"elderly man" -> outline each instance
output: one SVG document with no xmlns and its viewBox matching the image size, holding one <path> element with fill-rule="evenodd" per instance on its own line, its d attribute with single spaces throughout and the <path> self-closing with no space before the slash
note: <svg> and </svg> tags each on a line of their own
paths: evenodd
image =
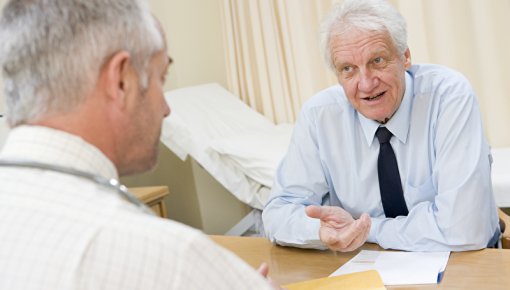
<svg viewBox="0 0 510 290">
<path fill-rule="evenodd" d="M 337 76 L 340 85 L 326 89 L 310 99 L 304 106 L 296 124 L 289 149 L 277 172 L 272 194 L 263 212 L 263 220 L 267 236 L 278 244 L 291 246 L 349 251 L 356 249 L 366 241 L 376 243 L 385 248 L 415 251 L 461 251 L 478 249 L 494 245 L 499 237 L 498 217 L 491 187 L 490 172 L 491 159 L 489 147 L 485 139 L 479 109 L 473 89 L 463 76 L 450 69 L 436 65 L 411 65 L 411 55 L 408 47 L 405 21 L 396 10 L 384 0 L 346 0 L 343 4 L 335 7 L 323 24 L 323 47 L 327 61 Z"/>
<path fill-rule="evenodd" d="M 144 0 L 12 0 L 5 6 L 0 23 L 0 61 L 3 71 L 8 109 L 8 121 L 13 128 L 0 155 L 0 233 L 2 241 L 0 248 L 0 289 L 269 289 L 273 287 L 261 275 L 232 254 L 219 247 L 198 231 L 177 223 L 147 214 L 144 205 L 132 198 L 116 181 L 119 176 L 143 171 L 155 166 L 162 119 L 171 112 L 163 97 L 163 85 L 169 64 L 164 36 Z"/>
</svg>

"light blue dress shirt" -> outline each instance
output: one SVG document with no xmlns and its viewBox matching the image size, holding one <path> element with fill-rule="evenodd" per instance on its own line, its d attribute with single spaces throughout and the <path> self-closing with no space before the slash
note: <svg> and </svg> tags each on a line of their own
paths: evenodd
<svg viewBox="0 0 510 290">
<path fill-rule="evenodd" d="M 309 248 L 326 248 L 319 238 L 320 221 L 306 216 L 304 209 L 306 205 L 333 205 L 342 207 L 357 218 L 366 211 L 371 217 L 372 224 L 368 240 L 386 248 L 414 251 L 459 251 L 485 248 L 499 227 L 497 211 L 491 187 L 490 168 L 491 161 L 490 150 L 485 138 L 479 109 L 474 92 L 467 80 L 460 74 L 447 68 L 435 65 L 413 65 L 406 73 L 406 88 L 402 102 L 398 110 L 385 126 L 395 135 L 390 141 L 396 155 L 405 199 L 409 212 L 408 216 L 386 219 L 382 206 L 378 182 L 377 165 L 379 146 L 375 133 L 380 124 L 361 115 L 350 105 L 341 87 L 337 85 L 320 92 L 305 104 L 297 121 L 288 150 L 277 171 L 271 196 L 262 214 L 266 235 L 277 244 Z"/>
</svg>

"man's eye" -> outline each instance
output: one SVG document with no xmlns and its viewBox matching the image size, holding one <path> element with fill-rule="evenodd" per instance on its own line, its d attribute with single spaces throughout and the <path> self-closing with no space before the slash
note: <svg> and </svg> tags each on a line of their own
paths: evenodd
<svg viewBox="0 0 510 290">
<path fill-rule="evenodd" d="M 383 62 L 383 58 L 382 57 L 378 57 L 373 60 L 373 61 L 375 64 L 379 64 Z"/>
<path fill-rule="evenodd" d="M 341 71 L 345 73 L 347 73 L 352 72 L 353 68 L 350 66 L 347 66 L 343 67 Z"/>
</svg>

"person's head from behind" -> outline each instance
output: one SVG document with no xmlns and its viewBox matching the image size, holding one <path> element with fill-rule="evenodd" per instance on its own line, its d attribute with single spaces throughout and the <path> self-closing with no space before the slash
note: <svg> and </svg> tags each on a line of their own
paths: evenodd
<svg viewBox="0 0 510 290">
<path fill-rule="evenodd" d="M 0 38 L 3 42 L 0 48 L 0 61 L 4 78 L 6 99 L 8 109 L 7 120 L 11 127 L 26 124 L 58 124 L 69 131 L 90 132 L 82 134 L 87 141 L 87 136 L 93 136 L 95 127 L 86 128 L 89 121 L 92 125 L 95 117 L 102 116 L 104 128 L 111 128 L 109 133 L 95 143 L 108 144 L 104 152 L 113 162 L 121 175 L 147 170 L 155 164 L 162 118 L 170 113 L 163 96 L 162 86 L 169 62 L 163 33 L 144 0 L 10 0 L 4 8 L 0 25 Z M 76 118 L 80 118 L 77 126 L 72 127 Z M 71 120 L 67 126 L 65 118 Z M 87 111 L 92 114 L 79 114 Z"/>
<path fill-rule="evenodd" d="M 355 109 L 367 118 L 383 123 L 387 122 L 397 110 L 401 102 L 405 89 L 405 70 L 411 66 L 410 54 L 407 44 L 407 34 L 405 21 L 398 11 L 384 0 L 347 0 L 342 4 L 335 5 L 322 24 L 321 44 L 327 65 L 334 71 L 350 102 Z"/>
</svg>

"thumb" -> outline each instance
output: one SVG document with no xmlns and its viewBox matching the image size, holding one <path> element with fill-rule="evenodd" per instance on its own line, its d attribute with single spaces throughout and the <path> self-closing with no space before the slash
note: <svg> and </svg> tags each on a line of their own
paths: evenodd
<svg viewBox="0 0 510 290">
<path fill-rule="evenodd" d="M 370 228 L 371 224 L 371 220 L 370 216 L 367 213 L 363 213 L 357 221 L 358 221 L 358 222 L 363 224 L 369 228 Z"/>
<path fill-rule="evenodd" d="M 314 205 L 310 205 L 305 208 L 305 213 L 311 218 L 315 218 L 320 219 L 321 217 L 322 212 L 322 208 L 319 206 Z"/>
<path fill-rule="evenodd" d="M 361 219 L 365 221 L 370 220 L 370 216 L 366 213 L 363 213 L 360 217 L 359 219 Z"/>
<path fill-rule="evenodd" d="M 269 272 L 269 268 L 267 264 L 268 263 L 262 263 L 257 270 L 258 273 L 264 277 L 267 278 L 267 276 Z"/>
</svg>

